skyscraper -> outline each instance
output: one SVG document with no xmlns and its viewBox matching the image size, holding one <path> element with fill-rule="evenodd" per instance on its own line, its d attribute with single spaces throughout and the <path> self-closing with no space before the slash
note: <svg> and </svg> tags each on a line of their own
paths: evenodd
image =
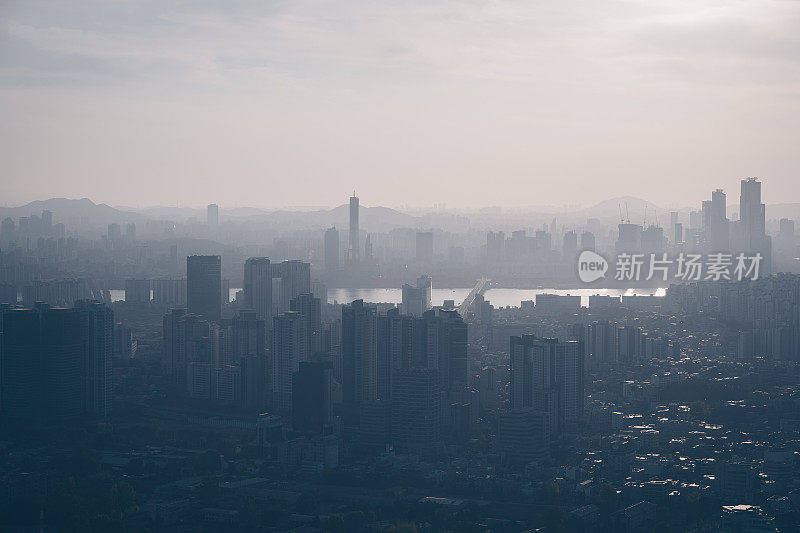
<svg viewBox="0 0 800 533">
<path fill-rule="evenodd" d="M 401 290 L 402 296 L 402 310 L 404 314 L 415 316 L 419 316 L 424 312 L 422 295 L 420 289 L 409 284 L 403 284 Z"/>
<path fill-rule="evenodd" d="M 412 349 L 412 335 L 414 319 L 411 315 L 402 315 L 397 307 L 387 311 L 385 315 L 377 316 L 377 397 L 382 400 L 389 400 L 391 396 L 391 389 L 393 373 L 399 369 L 411 367 Z"/>
<path fill-rule="evenodd" d="M 416 260 L 421 263 L 430 264 L 433 260 L 433 233 L 430 231 L 426 232 L 416 232 Z"/>
<path fill-rule="evenodd" d="M 0 375 L 0 413 L 4 419 L 20 424 L 27 425 L 74 419 L 84 414 L 104 416 L 111 411 L 111 370 L 113 350 L 113 312 L 98 302 L 78 302 L 75 308 L 54 308 L 41 304 L 34 309 L 6 309 L 2 311 L 3 334 L 0 348 L 2 371 Z"/>
<path fill-rule="evenodd" d="M 747 253 L 749 255 L 760 253 L 763 259 L 760 268 L 760 275 L 771 272 L 772 248 L 771 237 L 765 234 L 765 204 L 761 203 L 761 182 L 756 178 L 748 178 L 741 181 L 740 210 L 740 219 L 737 226 L 736 236 L 737 252 Z"/>
<path fill-rule="evenodd" d="M 427 275 L 423 275 L 417 278 L 417 288 L 420 290 L 422 307 L 423 312 L 432 308 L 432 278 Z"/>
<path fill-rule="evenodd" d="M 304 293 L 298 295 L 290 301 L 290 307 L 291 311 L 298 312 L 301 318 L 302 340 L 307 359 L 311 357 L 320 351 L 322 345 L 321 324 L 321 300 L 310 293 Z"/>
<path fill-rule="evenodd" d="M 254 310 L 245 309 L 238 312 L 231 322 L 230 335 L 231 351 L 232 361 L 223 361 L 224 363 L 237 362 L 246 357 L 252 356 L 257 357 L 265 357 L 266 353 L 266 325 L 264 320 L 259 318 Z"/>
<path fill-rule="evenodd" d="M 82 357 L 83 353 L 80 335 L 80 315 L 75 309 L 52 309 L 47 306 L 41 306 L 36 309 L 12 309 L 3 311 L 2 362 L 2 379 L 0 408 L 4 418 L 26 425 L 66 418 L 76 418 L 81 414 L 83 385 L 81 379 Z"/>
<path fill-rule="evenodd" d="M 615 326 L 607 321 L 598 321 L 593 323 L 588 327 L 587 336 L 587 351 L 593 366 L 615 363 L 617 358 L 617 348 L 616 343 L 617 339 Z"/>
<path fill-rule="evenodd" d="M 335 272 L 339 270 L 340 266 L 340 242 L 339 233 L 336 227 L 331 227 L 324 233 L 324 261 L 325 269 L 329 272 Z"/>
<path fill-rule="evenodd" d="M 108 224 L 107 230 L 107 234 L 108 240 L 113 242 L 117 242 L 121 239 L 122 235 L 121 230 L 121 225 L 116 223 Z"/>
<path fill-rule="evenodd" d="M 221 256 L 188 256 L 187 261 L 187 303 L 189 313 L 195 314 L 212 321 L 219 322 L 221 318 Z"/>
<path fill-rule="evenodd" d="M 270 264 L 270 260 L 265 257 L 254 257 L 246 260 L 244 267 L 244 285 L 243 289 L 244 293 L 244 306 L 248 309 L 254 310 L 258 319 L 267 321 L 271 323 L 272 317 L 272 278 Z"/>
<path fill-rule="evenodd" d="M 44 210 L 41 217 L 42 225 L 45 230 L 50 231 L 53 225 L 53 213 L 48 210 Z"/>
<path fill-rule="evenodd" d="M 342 398 L 343 408 L 352 419 L 353 414 L 358 412 L 358 408 L 361 403 L 377 399 L 377 311 L 375 306 L 366 304 L 361 300 L 356 300 L 342 308 Z"/>
<path fill-rule="evenodd" d="M 729 251 L 730 247 L 730 236 L 729 223 L 726 212 L 727 206 L 727 201 L 726 196 L 722 189 L 717 189 L 712 192 L 712 199 L 709 201 L 704 201 L 702 205 L 703 227 L 706 249 L 711 252 Z"/>
<path fill-rule="evenodd" d="M 440 440 L 441 426 L 441 396 L 438 371 L 432 368 L 414 368 L 395 371 L 393 388 L 392 407 L 392 443 L 398 451 L 430 455 L 435 452 Z"/>
<path fill-rule="evenodd" d="M 582 419 L 584 396 L 584 350 L 582 342 L 574 341 L 560 342 L 556 339 L 539 339 L 532 335 L 524 335 L 520 337 L 512 336 L 510 342 L 510 406 L 512 410 L 534 409 L 548 414 L 548 427 L 551 434 L 557 435 L 568 425 L 573 427 Z"/>
<path fill-rule="evenodd" d="M 349 237 L 347 257 L 347 266 L 351 273 L 357 273 L 360 265 L 359 236 L 359 198 L 354 195 L 350 198 L 349 215 Z"/>
<path fill-rule="evenodd" d="M 556 349 L 556 380 L 559 392 L 559 425 L 563 428 L 575 428 L 583 419 L 585 396 L 584 371 L 585 365 L 585 356 L 584 343 L 577 341 L 558 342 Z"/>
<path fill-rule="evenodd" d="M 152 279 L 153 302 L 160 305 L 175 306 L 186 306 L 186 292 L 187 288 L 185 279 Z"/>
<path fill-rule="evenodd" d="M 332 423 L 333 416 L 331 392 L 332 384 L 332 368 L 329 362 L 306 362 L 299 362 L 299 370 L 293 374 L 292 395 L 292 426 L 295 431 L 315 435 L 322 435 L 326 427 Z"/>
<path fill-rule="evenodd" d="M 675 225 L 679 222 L 678 221 L 679 213 L 676 211 L 671 211 L 670 214 L 670 222 L 669 231 L 674 232 Z M 673 238 L 673 244 L 676 242 Z"/>
<path fill-rule="evenodd" d="M 273 407 L 283 414 L 292 415 L 292 375 L 298 371 L 300 362 L 308 360 L 303 339 L 302 319 L 299 313 L 288 311 L 273 318 L 272 351 L 271 355 L 272 365 L 272 390 L 274 394 Z"/>
<path fill-rule="evenodd" d="M 440 388 L 445 391 L 452 391 L 467 384 L 468 369 L 467 350 L 467 325 L 456 310 L 435 309 L 425 312 L 421 318 L 415 319 L 413 323 L 411 365 L 420 368 L 434 368 L 439 370 L 441 379 Z"/>
<path fill-rule="evenodd" d="M 562 250 L 562 259 L 566 262 L 571 262 L 575 261 L 578 247 L 578 235 L 573 231 L 569 231 L 564 234 Z"/>
<path fill-rule="evenodd" d="M 273 304 L 277 304 L 277 312 L 283 312 L 291 309 L 291 300 L 301 294 L 311 293 L 310 268 L 310 264 L 297 260 L 287 260 L 280 263 L 274 263 L 271 265 L 272 277 L 280 280 L 280 289 L 279 299 Z"/>
<path fill-rule="evenodd" d="M 207 224 L 210 226 L 217 226 L 219 222 L 219 209 L 217 204 L 209 204 L 207 207 Z"/>
<path fill-rule="evenodd" d="M 431 308 L 432 290 L 432 280 L 430 276 L 423 275 L 418 278 L 416 287 L 408 284 L 402 285 L 402 313 L 416 316 L 420 316 L 426 311 Z"/>
<path fill-rule="evenodd" d="M 588 231 L 586 231 L 581 234 L 580 241 L 580 246 L 581 250 L 594 250 L 596 245 L 595 238 L 594 234 Z"/>
<path fill-rule="evenodd" d="M 643 229 L 641 225 L 635 224 L 627 222 L 629 223 L 620 223 L 618 226 L 618 238 L 615 249 L 619 253 L 631 253 L 641 251 L 642 247 L 642 235 Z"/>
<path fill-rule="evenodd" d="M 270 263 L 269 258 L 249 258 L 245 263 L 244 272 L 244 307 L 255 310 L 259 318 L 267 321 L 268 327 L 272 327 L 272 317 L 291 309 L 291 300 L 301 294 L 311 293 L 310 264 L 295 260 L 285 261 L 278 263 Z"/>
<path fill-rule="evenodd" d="M 190 392 L 200 382 L 195 378 L 208 376 L 209 383 L 202 385 L 210 387 L 211 371 L 219 365 L 219 326 L 198 315 L 187 313 L 185 309 L 173 309 L 163 317 L 163 347 L 162 366 L 171 383 L 179 390 Z M 210 398 L 211 388 L 206 391 Z"/>
<path fill-rule="evenodd" d="M 749 178 L 741 180 L 740 207 L 740 221 L 741 231 L 745 238 L 745 245 L 750 246 L 753 240 L 761 238 L 765 233 L 765 205 L 761 203 L 761 184 L 757 178 Z"/>
<path fill-rule="evenodd" d="M 112 409 L 112 364 L 114 349 L 114 322 L 113 311 L 100 302 L 86 301 L 80 301 L 75 303 L 80 315 L 80 332 L 83 349 L 83 370 L 85 386 L 84 411 L 102 417 L 108 416 Z"/>
</svg>

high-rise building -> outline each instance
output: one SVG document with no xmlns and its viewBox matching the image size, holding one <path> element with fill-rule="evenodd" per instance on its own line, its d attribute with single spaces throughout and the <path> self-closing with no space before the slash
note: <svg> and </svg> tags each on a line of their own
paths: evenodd
<svg viewBox="0 0 800 533">
<path fill-rule="evenodd" d="M 244 357 L 239 362 L 241 369 L 242 379 L 242 400 L 245 407 L 252 409 L 264 410 L 271 406 L 272 386 L 269 376 L 271 372 L 267 357 L 253 355 Z"/>
<path fill-rule="evenodd" d="M 467 337 L 467 325 L 456 310 L 437 309 L 424 312 L 422 317 L 413 320 L 411 366 L 419 368 L 431 368 L 438 369 L 441 381 L 440 386 L 442 390 L 450 392 L 466 385 L 468 376 Z"/>
<path fill-rule="evenodd" d="M 619 253 L 630 253 L 642 251 L 642 235 L 643 229 L 641 225 L 629 223 L 620 223 L 618 226 L 618 239 L 616 243 L 616 251 Z"/>
<path fill-rule="evenodd" d="M 163 317 L 163 349 L 162 366 L 171 383 L 179 390 L 188 391 L 198 383 L 192 383 L 191 374 L 199 372 L 204 377 L 207 373 L 211 381 L 212 370 L 219 366 L 219 326 L 215 323 L 209 321 L 198 315 L 187 313 L 185 309 L 173 309 Z M 191 366 L 195 363 L 208 364 L 208 372 L 198 365 Z M 213 389 L 209 388 L 209 398 Z"/>
<path fill-rule="evenodd" d="M 411 367 L 412 349 L 412 335 L 414 320 L 411 315 L 401 315 L 398 308 L 389 309 L 386 314 L 377 316 L 377 395 L 380 400 L 388 401 L 391 397 L 391 387 L 393 372 L 399 369 Z"/>
<path fill-rule="evenodd" d="M 559 426 L 565 429 L 570 428 L 574 429 L 583 419 L 585 396 L 584 370 L 585 366 L 585 352 L 584 343 L 577 341 L 558 342 L 556 349 L 556 380 L 559 392 Z"/>
<path fill-rule="evenodd" d="M 266 324 L 264 320 L 259 318 L 254 310 L 246 309 L 238 312 L 236 316 L 231 320 L 230 335 L 232 361 L 226 361 L 222 358 L 224 363 L 237 362 L 246 357 L 252 356 L 257 357 L 266 357 Z"/>
<path fill-rule="evenodd" d="M 126 326 L 121 323 L 117 323 L 114 327 L 114 357 L 122 359 L 131 359 L 135 358 L 138 347 L 138 343 L 133 337 L 131 328 Z"/>
<path fill-rule="evenodd" d="M 186 306 L 187 300 L 186 293 L 187 287 L 187 283 L 185 279 L 155 279 L 151 281 L 152 289 L 153 302 L 159 305 L 172 306 Z"/>
<path fill-rule="evenodd" d="M 598 321 L 589 325 L 586 338 L 587 346 L 587 354 L 590 358 L 592 365 L 598 365 L 615 363 L 617 359 L 616 332 L 616 326 L 606 321 Z"/>
<path fill-rule="evenodd" d="M 418 278 L 416 286 L 412 286 L 408 284 L 402 285 L 402 310 L 404 314 L 419 316 L 432 307 L 432 280 L 430 276 L 423 275 Z"/>
<path fill-rule="evenodd" d="M 581 235 L 580 240 L 580 246 L 581 250 L 595 250 L 596 245 L 595 238 L 594 234 L 588 231 L 584 231 Z"/>
<path fill-rule="evenodd" d="M 290 260 L 272 264 L 268 258 L 249 258 L 245 263 L 244 274 L 244 307 L 255 310 L 258 317 L 267 321 L 267 326 L 271 327 L 273 317 L 291 309 L 291 301 L 299 295 L 311 293 L 310 264 L 295 260 Z"/>
<path fill-rule="evenodd" d="M 7 309 L 3 311 L 2 363 L 0 408 L 4 418 L 26 425 L 80 417 L 83 409 L 84 384 L 81 376 L 84 356 L 80 325 L 80 312 L 76 309 L 53 308 L 41 305 L 35 309 Z"/>
<path fill-rule="evenodd" d="M 670 224 L 669 229 L 673 231 L 675 227 L 678 222 L 679 213 L 677 211 L 673 211 L 671 212 L 670 213 Z M 673 236 L 673 245 L 677 242 L 674 238 L 674 233 Z"/>
<path fill-rule="evenodd" d="M 68 307 L 72 307 L 77 300 L 90 299 L 95 296 L 89 287 L 87 281 L 83 279 L 66 279 L 64 280 L 42 281 L 36 280 L 29 282 L 22 287 L 22 299 L 24 307 L 33 308 L 37 302 L 42 302 L 53 306 Z"/>
<path fill-rule="evenodd" d="M 403 452 L 430 455 L 435 452 L 440 443 L 441 425 L 441 404 L 442 394 L 440 390 L 438 370 L 431 368 L 412 368 L 395 371 L 392 396 L 392 442 L 396 450 Z"/>
<path fill-rule="evenodd" d="M 664 237 L 663 230 L 660 226 L 650 225 L 642 233 L 642 249 L 647 252 L 654 252 L 663 251 L 665 242 Z"/>
<path fill-rule="evenodd" d="M 134 223 L 127 223 L 126 226 L 126 239 L 131 242 L 135 241 L 136 239 L 136 224 Z"/>
<path fill-rule="evenodd" d="M 209 204 L 207 207 L 207 224 L 210 226 L 217 226 L 219 222 L 219 208 L 217 204 Z"/>
<path fill-rule="evenodd" d="M 540 411 L 548 412 L 552 420 L 557 422 L 558 410 L 558 391 L 556 381 L 556 347 L 559 342 L 555 339 L 539 339 L 532 335 L 524 335 L 520 337 L 512 336 L 510 340 L 510 409 L 534 408 Z"/>
<path fill-rule="evenodd" d="M 187 298 L 188 312 L 212 321 L 219 322 L 221 318 L 221 304 L 222 300 L 221 293 L 222 288 L 221 277 L 221 256 L 188 256 L 187 261 Z"/>
<path fill-rule="evenodd" d="M 548 257 L 549 253 L 552 248 L 552 234 L 544 230 L 537 230 L 535 234 L 535 245 L 536 253 L 541 257 Z"/>
<path fill-rule="evenodd" d="M 303 337 L 302 318 L 298 312 L 288 311 L 273 318 L 272 350 L 271 354 L 272 368 L 272 390 L 274 395 L 273 402 L 274 409 L 289 416 L 292 412 L 292 375 L 298 371 L 300 362 L 308 360 Z"/>
<path fill-rule="evenodd" d="M 308 359 L 318 353 L 321 349 L 322 345 L 321 322 L 321 304 L 320 300 L 310 293 L 304 293 L 298 295 L 290 301 L 290 310 L 299 313 L 301 317 L 302 337 L 302 342 L 305 344 L 304 349 Z"/>
<path fill-rule="evenodd" d="M 737 225 L 736 238 L 737 249 L 734 251 L 751 255 L 760 253 L 763 259 L 760 268 L 759 276 L 771 272 L 772 252 L 772 245 L 771 238 L 765 233 L 765 204 L 761 203 L 761 182 L 756 178 L 748 178 L 741 181 L 740 210 L 740 219 Z"/>
<path fill-rule="evenodd" d="M 53 224 L 53 213 L 48 210 L 43 210 L 41 218 L 43 228 L 47 231 L 51 231 Z"/>
<path fill-rule="evenodd" d="M 711 252 L 729 251 L 730 247 L 730 235 L 729 222 L 727 218 L 727 201 L 726 196 L 722 189 L 717 189 L 712 192 L 712 199 L 709 201 L 704 201 L 702 205 L 702 210 L 703 230 L 706 249 Z"/>
<path fill-rule="evenodd" d="M 433 263 L 433 234 L 430 230 L 426 232 L 416 232 L 416 260 L 421 263 L 428 264 Z"/>
<path fill-rule="evenodd" d="M 333 419 L 331 390 L 332 392 L 332 365 L 328 362 L 306 362 L 299 362 L 299 370 L 293 374 L 292 398 L 292 426 L 295 431 L 313 435 L 322 435 L 331 424 Z"/>
<path fill-rule="evenodd" d="M 673 244 L 679 244 L 684 242 L 684 236 L 683 225 L 680 223 L 676 223 L 673 227 Z"/>
<path fill-rule="evenodd" d="M 244 285 L 243 289 L 244 293 L 244 307 L 255 311 L 258 319 L 271 322 L 273 314 L 272 303 L 273 298 L 272 291 L 273 288 L 271 264 L 269 259 L 265 257 L 254 257 L 246 260 L 244 267 Z"/>
<path fill-rule="evenodd" d="M 219 403 L 225 405 L 239 405 L 242 399 L 242 370 L 239 364 L 226 364 L 214 370 L 214 399 Z"/>
<path fill-rule="evenodd" d="M 361 300 L 356 300 L 342 308 L 342 404 L 347 416 L 352 419 L 361 403 L 377 400 L 377 310 L 375 306 L 366 304 Z"/>
<path fill-rule="evenodd" d="M 120 224 L 114 223 L 110 223 L 112 224 L 108 224 L 107 231 L 107 236 L 109 241 L 116 242 L 120 240 L 122 236 Z"/>
<path fill-rule="evenodd" d="M 331 227 L 324 233 L 324 261 L 325 269 L 330 272 L 337 272 L 340 268 L 340 240 L 339 233 L 336 227 Z"/>
<path fill-rule="evenodd" d="M 274 263 L 271 265 L 272 273 L 272 277 L 280 281 L 280 292 L 274 296 L 280 296 L 273 304 L 277 304 L 276 312 L 283 312 L 291 309 L 291 300 L 302 294 L 311 293 L 310 268 L 310 264 L 297 260 L 287 260 L 280 263 Z"/>
<path fill-rule="evenodd" d="M 432 308 L 432 277 L 425 275 L 423 275 L 417 278 L 417 287 L 420 291 L 422 302 L 422 308 L 423 312 Z"/>
<path fill-rule="evenodd" d="M 617 346 L 618 360 L 623 363 L 631 363 L 636 361 L 639 357 L 639 349 L 641 333 L 641 329 L 636 326 L 628 325 L 617 328 L 617 339 L 616 344 Z"/>
<path fill-rule="evenodd" d="M 505 257 L 505 235 L 503 231 L 495 232 L 489 231 L 487 235 L 486 251 L 487 259 L 491 261 L 502 261 Z"/>
<path fill-rule="evenodd" d="M 54 308 L 41 304 L 34 309 L 3 309 L 2 314 L 3 332 L 0 349 L 0 413 L 4 419 L 20 424 L 28 425 L 74 419 L 84 414 L 105 417 L 111 410 L 112 394 L 113 312 L 102 304 L 95 302 L 78 302 L 75 308 Z"/>
<path fill-rule="evenodd" d="M 102 417 L 108 416 L 112 409 L 112 365 L 114 350 L 114 322 L 113 311 L 100 302 L 80 301 L 75 304 L 80 316 L 80 333 L 83 346 L 83 372 L 85 384 L 84 411 Z"/>
<path fill-rule="evenodd" d="M 779 235 L 784 238 L 788 238 L 791 239 L 795 237 L 795 221 L 787 218 L 781 218 L 779 222 Z"/>
<path fill-rule="evenodd" d="M 540 339 L 530 334 L 520 337 L 512 336 L 510 342 L 510 406 L 512 410 L 534 409 L 548 414 L 548 429 L 552 435 L 557 435 L 566 427 L 575 427 L 582 420 L 584 397 L 584 350 L 583 343 L 579 341 L 560 342 L 556 339 Z"/>
<path fill-rule="evenodd" d="M 350 198 L 349 211 L 349 236 L 347 256 L 347 265 L 351 274 L 357 273 L 360 265 L 359 234 L 359 198 L 354 195 Z"/>
<path fill-rule="evenodd" d="M 402 297 L 402 304 L 401 304 L 403 313 L 408 315 L 417 316 L 421 315 L 424 311 L 422 294 L 420 289 L 409 284 L 403 284 L 401 289 Z"/>
<path fill-rule="evenodd" d="M 761 182 L 756 178 L 741 179 L 740 208 L 740 221 L 741 231 L 745 238 L 745 244 L 750 245 L 752 239 L 760 239 L 765 233 L 765 206 L 761 201 Z"/>
<path fill-rule="evenodd" d="M 573 231 L 569 231 L 564 234 L 562 250 L 562 257 L 565 262 L 573 262 L 576 258 L 578 246 L 578 235 Z"/>
</svg>

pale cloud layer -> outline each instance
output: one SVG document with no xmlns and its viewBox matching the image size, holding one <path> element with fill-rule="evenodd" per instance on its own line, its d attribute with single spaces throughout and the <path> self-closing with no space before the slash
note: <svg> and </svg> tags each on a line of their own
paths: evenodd
<svg viewBox="0 0 800 533">
<path fill-rule="evenodd" d="M 283 2 L 180 2 L 119 0 L 99 2 L 0 2 L 0 169 L 3 203 L 17 203 L 50 196 L 88 197 L 111 204 L 146 205 L 170 203 L 274 206 L 339 204 L 355 188 L 366 204 L 425 206 L 446 201 L 451 206 L 587 204 L 622 194 L 638 195 L 664 205 L 693 205 L 721 186 L 734 198 L 740 177 L 761 176 L 767 202 L 800 201 L 800 1 L 603 1 Z"/>
</svg>

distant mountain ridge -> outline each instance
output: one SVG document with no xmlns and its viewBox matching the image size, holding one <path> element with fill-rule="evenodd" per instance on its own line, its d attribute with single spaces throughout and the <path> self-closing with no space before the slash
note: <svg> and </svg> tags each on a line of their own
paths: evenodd
<svg viewBox="0 0 800 533">
<path fill-rule="evenodd" d="M 87 198 L 76 199 L 60 198 L 50 198 L 52 199 L 34 201 L 22 206 L 14 207 L 0 207 L 0 218 L 10 217 L 14 219 L 35 215 L 40 217 L 42 212 L 47 210 L 52 212 L 56 221 L 65 221 L 87 217 L 94 223 L 104 224 L 115 223 L 140 222 L 146 219 L 142 214 L 128 211 L 121 211 L 106 204 L 96 204 Z"/>
<path fill-rule="evenodd" d="M 563 223 L 583 223 L 590 218 L 596 218 L 606 223 L 617 223 L 621 218 L 637 224 L 658 222 L 662 226 L 668 224 L 670 211 L 678 211 L 683 219 L 692 210 L 701 207 L 664 208 L 646 200 L 630 196 L 622 196 L 602 201 L 590 207 L 560 211 L 538 208 L 527 210 L 505 210 L 477 211 L 473 213 L 437 212 L 413 215 L 383 206 L 360 206 L 360 227 L 367 231 L 388 231 L 395 228 L 415 228 L 444 226 L 457 216 L 465 220 L 501 222 L 516 225 L 527 221 L 556 219 Z M 193 218 L 200 222 L 205 221 L 206 208 L 157 206 L 144 208 L 118 207 L 95 203 L 88 199 L 53 198 L 46 200 L 38 200 L 19 207 L 0 207 L 0 219 L 40 215 L 45 210 L 51 211 L 56 222 L 76 221 L 86 216 L 92 225 L 98 226 L 113 223 L 142 222 L 149 220 L 164 220 L 183 222 Z M 221 221 L 233 220 L 263 223 L 278 228 L 323 228 L 334 226 L 343 229 L 349 227 L 349 204 L 343 204 L 331 209 L 294 210 L 290 209 L 270 210 L 251 207 L 220 208 Z M 800 203 L 767 204 L 767 219 L 789 218 L 800 219 Z M 735 213 L 737 206 L 731 205 L 728 213 Z"/>
</svg>

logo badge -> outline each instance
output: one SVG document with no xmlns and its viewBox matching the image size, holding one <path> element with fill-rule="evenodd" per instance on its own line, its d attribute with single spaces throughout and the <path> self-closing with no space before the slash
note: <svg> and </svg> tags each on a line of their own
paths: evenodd
<svg viewBox="0 0 800 533">
<path fill-rule="evenodd" d="M 591 283 L 604 277 L 608 269 L 608 263 L 604 257 L 591 250 L 585 250 L 579 255 L 578 262 L 578 271 L 579 279 L 584 283 Z"/>
</svg>

